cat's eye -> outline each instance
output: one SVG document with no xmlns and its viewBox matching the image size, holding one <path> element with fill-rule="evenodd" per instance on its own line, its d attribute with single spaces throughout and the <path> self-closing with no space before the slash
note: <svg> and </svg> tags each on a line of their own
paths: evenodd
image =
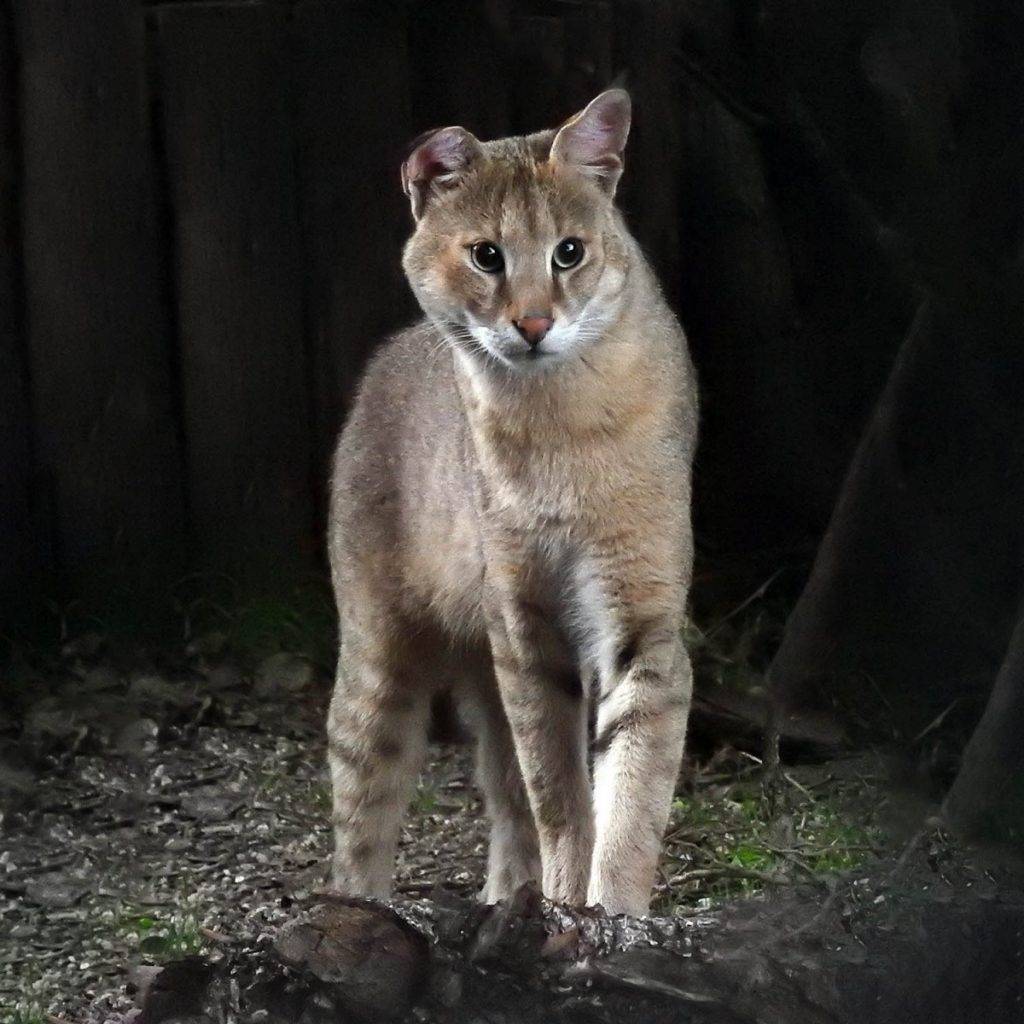
<svg viewBox="0 0 1024 1024">
<path fill-rule="evenodd" d="M 499 273 L 504 267 L 504 259 L 500 248 L 492 242 L 486 241 L 479 241 L 471 246 L 470 251 L 473 262 L 477 268 L 486 273 Z"/>
<path fill-rule="evenodd" d="M 584 244 L 579 238 L 565 238 L 555 247 L 552 257 L 552 261 L 556 269 L 570 269 L 580 263 L 584 254 Z"/>
</svg>

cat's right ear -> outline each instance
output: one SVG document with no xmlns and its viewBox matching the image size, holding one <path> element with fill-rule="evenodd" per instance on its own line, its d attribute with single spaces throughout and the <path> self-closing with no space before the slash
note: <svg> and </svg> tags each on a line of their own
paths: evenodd
<svg viewBox="0 0 1024 1024">
<path fill-rule="evenodd" d="M 415 140 L 412 152 L 402 167 L 402 188 L 410 198 L 414 219 L 420 220 L 432 195 L 457 187 L 482 153 L 481 143 L 466 129 L 457 126 L 433 130 Z"/>
</svg>

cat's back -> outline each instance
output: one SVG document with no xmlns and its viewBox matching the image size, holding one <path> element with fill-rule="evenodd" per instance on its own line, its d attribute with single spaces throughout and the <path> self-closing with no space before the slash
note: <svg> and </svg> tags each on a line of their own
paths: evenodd
<svg viewBox="0 0 1024 1024">
<path fill-rule="evenodd" d="M 332 563 L 357 549 L 392 551 L 410 547 L 429 519 L 443 520 L 463 498 L 465 422 L 458 396 L 451 349 L 427 320 L 390 336 L 368 362 L 335 452 L 331 484 L 329 546 Z"/>
<path fill-rule="evenodd" d="M 334 480 L 336 485 L 354 472 L 362 473 L 373 463 L 383 459 L 393 465 L 421 449 L 424 431 L 436 432 L 447 426 L 451 429 L 460 418 L 450 349 L 445 345 L 434 327 L 424 320 L 389 337 L 371 358 L 364 371 L 335 453 Z"/>
</svg>

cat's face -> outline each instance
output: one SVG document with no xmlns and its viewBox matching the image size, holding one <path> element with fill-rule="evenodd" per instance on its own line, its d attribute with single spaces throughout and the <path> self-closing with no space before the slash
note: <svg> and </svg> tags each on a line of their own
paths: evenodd
<svg viewBox="0 0 1024 1024">
<path fill-rule="evenodd" d="M 629 101 L 624 91 L 614 90 L 604 93 L 558 131 L 482 144 L 461 128 L 443 129 L 422 141 L 402 170 L 418 225 L 404 252 L 403 266 L 421 306 L 456 345 L 480 366 L 496 365 L 522 372 L 551 368 L 586 353 L 617 315 L 628 270 L 627 245 L 617 226 L 612 202 L 629 124 Z"/>
</svg>

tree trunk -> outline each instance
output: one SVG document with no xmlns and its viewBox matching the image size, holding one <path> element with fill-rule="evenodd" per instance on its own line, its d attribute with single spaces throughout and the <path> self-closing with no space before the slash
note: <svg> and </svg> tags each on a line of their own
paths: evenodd
<svg viewBox="0 0 1024 1024">
<path fill-rule="evenodd" d="M 974 834 L 988 835 L 1020 842 L 1024 839 L 1024 607 L 1022 610 L 984 713 L 965 750 L 959 774 L 946 797 L 944 808 L 945 816 L 958 829 Z"/>
<path fill-rule="evenodd" d="M 270 1024 L 301 1020 L 339 1020 L 364 1022 L 429 1020 L 444 1024 L 486 1020 L 490 1024 L 618 1024 L 626 1019 L 652 1024 L 860 1024 L 867 1020 L 908 1024 L 957 1024 L 1011 1019 L 1024 995 L 1024 977 L 1018 969 L 1020 928 L 1024 927 L 1024 903 L 980 885 L 940 901 L 902 895 L 891 888 L 891 874 L 862 880 L 854 904 L 843 905 L 846 895 L 822 907 L 814 893 L 798 892 L 768 903 L 753 900 L 696 919 L 609 918 L 597 910 L 576 911 L 548 904 L 526 889 L 505 904 L 489 908 L 451 897 L 386 905 L 338 898 L 286 924 L 272 949 L 235 946 L 214 966 L 194 959 L 171 965 L 149 981 L 139 1024 L 167 1024 L 187 1018 L 197 1024 L 256 1014 Z"/>
</svg>

